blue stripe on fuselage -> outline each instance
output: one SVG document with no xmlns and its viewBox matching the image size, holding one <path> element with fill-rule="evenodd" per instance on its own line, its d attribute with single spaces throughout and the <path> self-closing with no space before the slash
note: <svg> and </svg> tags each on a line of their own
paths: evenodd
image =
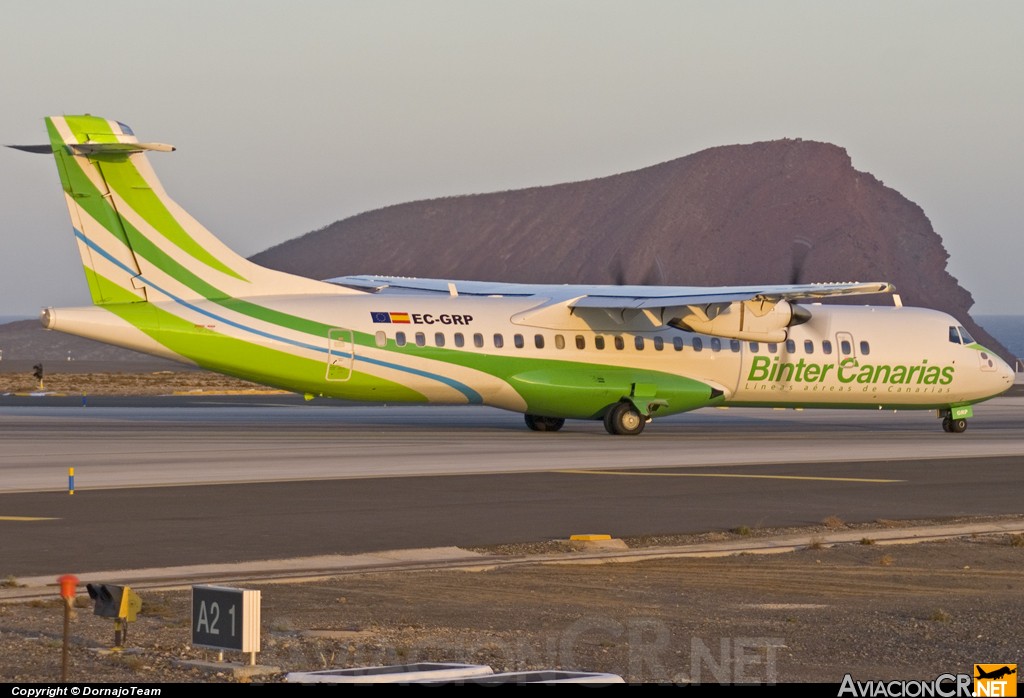
<svg viewBox="0 0 1024 698">
<path fill-rule="evenodd" d="M 302 342 L 247 326 L 204 309 L 174 295 L 140 275 L 136 277 L 182 306 L 213 319 L 246 332 L 269 339 L 314 351 L 327 354 L 328 348 Z M 343 352 L 333 352 L 338 355 L 344 357 L 434 380 L 444 384 L 463 394 L 471 404 L 482 404 L 483 400 L 480 394 L 465 384 L 445 376 L 386 361 Z M 136 276 L 135 270 L 128 267 L 89 239 L 80 231 L 75 229 L 75 236 L 93 250 L 132 276 Z"/>
</svg>

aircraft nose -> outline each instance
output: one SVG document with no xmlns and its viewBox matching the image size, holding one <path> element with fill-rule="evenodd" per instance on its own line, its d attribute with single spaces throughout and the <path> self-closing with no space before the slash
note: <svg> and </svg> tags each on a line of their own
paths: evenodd
<svg viewBox="0 0 1024 698">
<path fill-rule="evenodd" d="M 1001 361 L 1001 369 L 1000 374 L 1007 384 L 1012 385 L 1016 379 L 1016 373 L 1013 367 L 1007 363 Z"/>
<path fill-rule="evenodd" d="M 991 355 L 996 364 L 995 379 L 1001 390 L 1005 390 L 1014 384 L 1017 375 L 1013 367 L 995 355 Z"/>
</svg>

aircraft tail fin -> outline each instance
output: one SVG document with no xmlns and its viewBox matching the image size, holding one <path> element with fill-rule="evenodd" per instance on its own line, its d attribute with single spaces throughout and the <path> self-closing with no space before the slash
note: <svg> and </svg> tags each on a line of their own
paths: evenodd
<svg viewBox="0 0 1024 698">
<path fill-rule="evenodd" d="M 258 295 L 283 295 L 295 293 L 339 293 L 339 287 L 258 266 L 231 250 L 168 196 L 148 163 L 147 151 L 172 152 L 174 147 L 166 144 L 140 142 L 129 127 L 119 122 L 88 115 L 49 117 L 45 120 L 50 140 L 49 148 L 55 158 L 94 305 L 163 300 L 218 299 Z"/>
</svg>

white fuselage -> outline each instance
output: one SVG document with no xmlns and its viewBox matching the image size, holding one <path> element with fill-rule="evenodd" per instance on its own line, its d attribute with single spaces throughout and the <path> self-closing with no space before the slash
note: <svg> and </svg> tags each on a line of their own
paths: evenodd
<svg viewBox="0 0 1024 698">
<path fill-rule="evenodd" d="M 724 404 L 741 405 L 932 408 L 982 400 L 1006 390 L 1012 382 L 1012 373 L 1003 361 L 977 345 L 960 339 L 957 320 L 939 311 L 907 307 L 808 305 L 812 319 L 788 330 L 789 340 L 777 343 L 751 342 L 691 333 L 667 327 L 640 313 L 625 320 L 602 311 L 573 312 L 535 297 L 493 297 L 404 294 L 361 294 L 340 296 L 259 298 L 261 304 L 337 328 L 334 337 L 313 338 L 278 327 L 265 326 L 216 304 L 197 302 L 189 320 L 211 332 L 243 332 L 248 341 L 285 349 L 330 364 L 400 382 L 437 403 L 478 402 L 521 412 L 526 405 L 504 376 L 476 360 L 459 360 L 454 357 L 495 358 L 506 364 L 517 359 L 551 361 L 554 366 L 586 366 L 653 371 L 698 380 L 724 393 Z M 374 337 L 367 346 L 352 341 L 352 332 Z M 75 332 L 68 324 L 70 311 L 60 310 L 66 322 L 54 328 Z M 336 373 L 335 387 L 343 388 L 347 373 Z M 133 348 L 153 351 L 148 340 Z M 109 327 L 98 336 L 110 342 Z M 81 309 L 94 318 L 100 309 Z"/>
</svg>

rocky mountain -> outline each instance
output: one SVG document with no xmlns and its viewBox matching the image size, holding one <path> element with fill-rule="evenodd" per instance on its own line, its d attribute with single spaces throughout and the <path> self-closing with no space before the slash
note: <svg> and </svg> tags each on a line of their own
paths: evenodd
<svg viewBox="0 0 1024 698">
<path fill-rule="evenodd" d="M 793 139 L 717 147 L 643 169 L 582 182 L 406 203 L 353 216 L 254 255 L 255 262 L 320 280 L 353 273 L 546 283 L 630 283 L 713 285 L 831 281 L 887 281 L 894 284 L 905 304 L 941 309 L 961 319 L 979 341 L 1008 358 L 1013 355 L 968 316 L 974 299 L 947 271 L 948 253 L 922 209 L 874 176 L 854 169 L 847 151 L 833 144 Z M 69 351 L 75 360 L 131 362 L 147 359 L 143 355 L 42 329 L 35 320 L 0 325 L 0 359 L 65 361 Z M 890 303 L 886 298 L 859 297 L 850 302 Z"/>
<path fill-rule="evenodd" d="M 923 209 L 872 175 L 855 169 L 846 150 L 828 143 L 788 139 L 714 148 L 632 172 L 580 182 L 406 203 L 356 215 L 276 246 L 251 257 L 260 264 L 319 279 L 351 274 L 372 274 L 549 283 L 636 283 L 706 285 L 841 281 L 887 281 L 893 283 L 905 304 L 941 309 L 961 319 L 978 340 L 1007 357 L 1011 354 L 968 316 L 974 299 L 947 271 L 948 254 Z M 862 297 L 851 302 L 889 303 L 888 299 Z"/>
</svg>

